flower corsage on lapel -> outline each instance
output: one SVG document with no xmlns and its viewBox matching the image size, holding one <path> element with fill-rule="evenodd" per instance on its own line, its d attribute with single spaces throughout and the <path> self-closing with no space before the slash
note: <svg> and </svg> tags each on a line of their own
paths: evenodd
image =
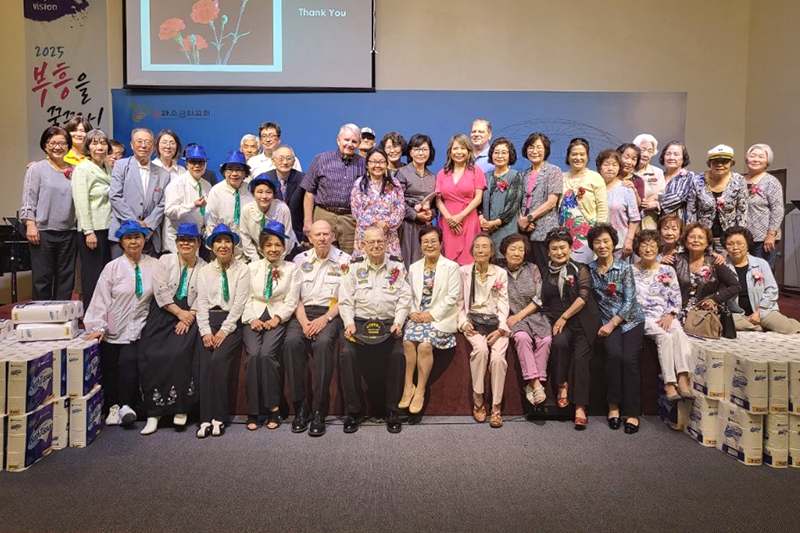
<svg viewBox="0 0 800 533">
<path fill-rule="evenodd" d="M 388 280 L 390 286 L 393 287 L 397 281 L 400 275 L 400 270 L 398 267 L 394 267 L 391 271 Z"/>
<path fill-rule="evenodd" d="M 344 262 L 340 264 L 339 267 L 343 275 L 346 275 L 349 271 L 349 264 L 348 262 Z"/>
<path fill-rule="evenodd" d="M 503 179 L 504 180 L 497 180 L 496 183 L 497 187 L 500 192 L 504 192 L 508 187 L 509 186 L 509 182 L 507 180 Z"/>
<path fill-rule="evenodd" d="M 712 269 L 711 267 L 707 265 L 703 265 L 696 273 L 696 275 L 702 278 L 706 281 L 708 282 L 711 278 L 712 273 Z"/>
<path fill-rule="evenodd" d="M 672 277 L 670 273 L 666 272 L 661 274 L 657 278 L 660 283 L 661 283 L 666 286 L 670 285 L 672 281 Z"/>
<path fill-rule="evenodd" d="M 752 273 L 752 276 L 755 283 L 759 285 L 763 284 L 764 280 L 764 276 L 762 272 L 758 269 L 754 269 Z"/>
<path fill-rule="evenodd" d="M 492 285 L 491 289 L 492 293 L 496 295 L 503 289 L 505 285 L 502 280 L 498 280 Z"/>
<path fill-rule="evenodd" d="M 716 199 L 716 207 L 717 211 L 721 212 L 723 211 L 725 207 L 726 201 L 724 197 L 721 196 Z"/>
<path fill-rule="evenodd" d="M 575 285 L 575 279 L 574 275 L 570 275 L 572 274 L 566 276 L 565 280 L 570 287 L 574 287 Z"/>
<path fill-rule="evenodd" d="M 583 187 L 579 187 L 577 191 L 576 197 L 578 200 L 582 199 L 586 192 L 586 189 Z"/>
<path fill-rule="evenodd" d="M 607 285 L 606 293 L 611 297 L 615 297 L 618 295 L 616 283 L 612 282 Z"/>
</svg>

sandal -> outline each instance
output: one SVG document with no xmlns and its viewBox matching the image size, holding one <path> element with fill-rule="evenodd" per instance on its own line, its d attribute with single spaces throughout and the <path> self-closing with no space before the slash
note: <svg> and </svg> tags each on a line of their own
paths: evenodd
<svg viewBox="0 0 800 533">
<path fill-rule="evenodd" d="M 503 426 L 503 421 L 502 416 L 500 412 L 495 412 L 493 411 L 490 416 L 490 427 L 495 428 L 499 428 Z"/>
<path fill-rule="evenodd" d="M 271 411 L 268 416 L 267 420 L 264 425 L 269 429 L 273 430 L 279 428 L 281 424 L 281 420 L 280 418 L 279 411 Z"/>
<path fill-rule="evenodd" d="M 569 403 L 568 394 L 568 384 L 557 387 L 559 391 L 558 397 L 557 404 L 559 408 L 564 408 L 568 407 Z"/>
<path fill-rule="evenodd" d="M 246 422 L 246 429 L 250 431 L 254 431 L 258 429 L 259 425 L 258 422 L 256 418 L 251 416 L 248 416 Z"/>
<path fill-rule="evenodd" d="M 544 387 L 540 384 L 539 384 L 533 388 L 533 393 L 534 405 L 540 405 L 546 401 L 546 393 Z"/>
<path fill-rule="evenodd" d="M 475 421 L 481 423 L 485 422 L 486 418 L 486 409 L 485 404 L 481 406 L 473 406 L 473 417 Z"/>
</svg>

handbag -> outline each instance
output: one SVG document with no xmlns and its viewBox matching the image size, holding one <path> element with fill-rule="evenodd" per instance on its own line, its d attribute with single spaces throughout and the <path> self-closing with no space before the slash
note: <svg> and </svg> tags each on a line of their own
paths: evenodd
<svg viewBox="0 0 800 533">
<path fill-rule="evenodd" d="M 721 322 L 722 329 L 721 333 L 722 337 L 729 339 L 736 339 L 737 337 L 734 320 L 732 314 L 725 304 L 719 307 L 719 318 Z"/>
<path fill-rule="evenodd" d="M 474 330 L 478 333 L 485 336 L 493 332 L 499 328 L 499 319 L 497 315 L 491 314 L 472 312 L 468 312 L 468 318 Z M 476 267 L 473 265 L 471 282 L 469 307 L 471 308 L 474 302 Z"/>
<path fill-rule="evenodd" d="M 715 311 L 694 308 L 688 311 L 685 319 L 684 328 L 685 333 L 698 337 L 710 339 L 719 339 L 722 332 L 722 324 L 719 317 Z"/>
</svg>

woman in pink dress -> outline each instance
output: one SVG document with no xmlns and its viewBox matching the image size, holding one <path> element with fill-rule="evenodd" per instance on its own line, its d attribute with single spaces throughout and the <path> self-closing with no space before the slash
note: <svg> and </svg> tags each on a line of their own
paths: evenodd
<svg viewBox="0 0 800 533">
<path fill-rule="evenodd" d="M 464 266 L 473 262 L 470 252 L 471 242 L 481 230 L 476 208 L 481 205 L 483 191 L 486 187 L 486 181 L 483 171 L 475 165 L 474 147 L 466 135 L 456 134 L 449 142 L 445 167 L 438 174 L 436 180 L 437 206 L 440 211 L 439 225 L 443 232 L 444 256 Z"/>
</svg>

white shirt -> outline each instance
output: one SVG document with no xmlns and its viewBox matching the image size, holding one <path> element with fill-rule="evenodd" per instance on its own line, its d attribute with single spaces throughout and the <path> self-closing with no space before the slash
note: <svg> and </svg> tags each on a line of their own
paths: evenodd
<svg viewBox="0 0 800 533">
<path fill-rule="evenodd" d="M 332 307 L 338 299 L 339 289 L 343 278 L 350 270 L 351 256 L 337 248 L 332 246 L 326 258 L 322 259 L 318 258 L 315 248 L 296 256 L 294 260 L 301 274 L 302 286 L 300 292 L 301 304 L 309 306 Z"/>
<path fill-rule="evenodd" d="M 107 264 L 102 271 L 90 304 L 84 318 L 84 324 L 87 331 L 95 332 L 100 331 L 104 333 L 103 341 L 113 344 L 128 344 L 139 339 L 147 318 L 150 304 L 153 297 L 153 273 L 158 263 L 156 259 L 144 254 L 139 262 L 143 293 L 138 299 L 135 294 L 135 267 L 127 257 L 123 255 Z"/>
<path fill-rule="evenodd" d="M 174 303 L 174 298 L 179 286 L 182 269 L 185 264 L 177 254 L 169 253 L 159 258 L 153 273 L 154 297 L 160 308 Z M 191 307 L 196 300 L 199 272 L 206 263 L 203 259 L 198 257 L 194 267 L 187 268 L 187 303 Z"/>
<path fill-rule="evenodd" d="M 221 330 L 228 334 L 232 333 L 236 328 L 245 306 L 249 299 L 250 287 L 250 272 L 246 264 L 238 260 L 234 259 L 227 269 L 227 275 L 229 291 L 229 300 L 225 301 L 223 297 L 221 267 L 217 260 L 205 265 L 199 272 L 198 293 L 194 308 L 197 312 L 197 322 L 201 336 L 213 333 L 209 323 L 209 312 L 211 308 L 218 307 L 228 312 L 228 316 L 221 326 Z"/>
<path fill-rule="evenodd" d="M 145 197 L 146 197 L 147 193 L 147 186 L 149 182 L 150 172 L 149 165 L 143 166 L 137 161 L 139 168 L 140 178 L 141 180 Z"/>
<path fill-rule="evenodd" d="M 182 174 L 187 172 L 186 168 L 174 162 L 171 167 L 167 168 L 158 156 L 153 160 L 153 164 L 162 168 L 166 170 L 170 175 L 170 182 Z"/>
<path fill-rule="evenodd" d="M 239 225 L 234 222 L 235 194 L 236 189 L 230 186 L 227 181 L 223 180 L 212 187 L 208 195 L 206 210 L 206 235 L 210 235 L 216 226 L 223 223 L 229 226 L 231 230 L 241 236 L 241 229 Z M 254 200 L 247 186 L 243 183 L 238 189 L 240 197 L 240 223 L 244 216 L 244 207 Z M 241 243 L 235 247 L 235 255 L 237 259 L 241 259 L 244 255 L 244 251 Z"/>
<path fill-rule="evenodd" d="M 352 261 L 348 273 L 344 277 L 339 292 L 339 312 L 345 326 L 353 325 L 355 317 L 366 319 L 393 320 L 395 325 L 403 326 L 408 315 L 412 297 L 410 287 L 406 278 L 406 272 L 403 262 L 391 259 L 387 255 L 382 265 L 375 267 L 366 257 Z"/>
<path fill-rule="evenodd" d="M 194 202 L 202 195 L 208 196 L 212 187 L 209 182 L 201 178 L 198 182 L 187 172 L 171 180 L 165 189 L 165 209 L 164 232 L 165 238 L 164 247 L 171 252 L 177 252 L 176 241 L 176 232 L 180 223 L 196 223 L 201 233 L 205 231 L 205 219 L 199 207 L 195 206 Z"/>
<path fill-rule="evenodd" d="M 271 158 L 266 156 L 263 152 L 250 158 L 247 162 L 251 169 L 251 174 L 245 179 L 248 183 L 251 179 L 276 168 Z M 302 173 L 302 167 L 297 157 L 295 157 L 295 161 L 292 168 Z"/>
<path fill-rule="evenodd" d="M 281 323 L 285 323 L 294 313 L 299 301 L 299 297 L 301 281 L 299 268 L 293 263 L 282 260 L 274 264 L 270 263 L 265 259 L 248 264 L 250 272 L 250 298 L 245 306 L 242 318 L 242 323 L 249 323 L 255 319 L 260 319 L 266 308 L 271 318 L 278 317 Z M 273 276 L 272 294 L 268 301 L 264 297 L 264 290 L 268 279 L 269 271 L 273 267 L 277 269 L 277 281 Z"/>
<path fill-rule="evenodd" d="M 262 227 L 261 222 L 263 215 L 265 218 L 265 226 L 271 219 L 282 223 L 285 227 L 285 233 L 290 237 L 286 245 L 284 256 L 292 250 L 298 244 L 292 227 L 291 214 L 287 205 L 281 200 L 273 199 L 267 213 L 262 213 L 257 203 L 253 200 L 242 209 L 241 228 L 240 236 L 245 257 L 249 261 L 258 261 L 262 258 L 259 242 Z"/>
</svg>

